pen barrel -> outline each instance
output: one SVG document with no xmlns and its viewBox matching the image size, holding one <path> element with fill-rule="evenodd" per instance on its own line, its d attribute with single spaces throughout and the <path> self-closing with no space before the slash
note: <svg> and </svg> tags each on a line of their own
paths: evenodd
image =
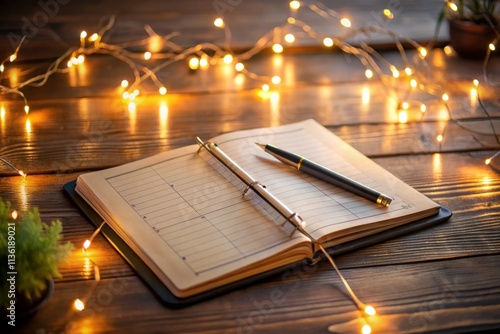
<svg viewBox="0 0 500 334">
<path fill-rule="evenodd" d="M 381 196 L 388 197 L 379 192 L 345 176 L 337 173 L 325 167 L 306 159 L 301 162 L 300 171 L 306 173 L 324 181 L 362 197 L 376 203 L 380 204 Z M 389 205 L 387 204 L 383 206 Z"/>
</svg>

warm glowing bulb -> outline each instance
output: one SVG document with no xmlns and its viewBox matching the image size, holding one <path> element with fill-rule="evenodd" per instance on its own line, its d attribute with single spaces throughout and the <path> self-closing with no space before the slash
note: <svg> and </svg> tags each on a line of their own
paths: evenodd
<svg viewBox="0 0 500 334">
<path fill-rule="evenodd" d="M 80 38 L 83 39 L 85 39 L 87 36 L 87 32 L 86 31 L 82 31 L 80 34 Z"/>
<path fill-rule="evenodd" d="M 85 59 L 85 56 L 83 55 L 79 55 L 77 58 L 79 64 L 83 63 Z"/>
<path fill-rule="evenodd" d="M 367 305 L 364 310 L 366 314 L 370 315 L 372 316 L 376 314 L 376 312 L 375 308 L 369 305 Z"/>
<path fill-rule="evenodd" d="M 129 93 L 125 91 L 122 95 L 123 99 L 128 99 L 129 95 Z"/>
<path fill-rule="evenodd" d="M 136 100 L 135 99 L 136 96 L 132 93 L 129 93 L 128 98 L 130 101 Z"/>
<path fill-rule="evenodd" d="M 93 42 L 98 40 L 99 36 L 97 33 L 95 33 L 91 35 L 89 39 L 89 40 Z"/>
<path fill-rule="evenodd" d="M 351 23 L 349 19 L 347 18 L 342 18 L 341 21 L 340 21 L 343 26 L 348 28 L 351 27 Z"/>
<path fill-rule="evenodd" d="M 448 6 L 451 10 L 456 12 L 457 10 L 458 12 L 458 7 L 455 3 L 451 2 L 448 2 Z"/>
<path fill-rule="evenodd" d="M 374 75 L 372 70 L 368 69 L 365 71 L 365 76 L 369 79 L 371 79 L 373 76 Z"/>
<path fill-rule="evenodd" d="M 148 51 L 144 53 L 144 59 L 147 60 L 151 59 L 152 55 L 151 52 Z"/>
<path fill-rule="evenodd" d="M 453 52 L 453 50 L 451 46 L 448 45 L 443 48 L 443 49 L 446 55 L 451 55 Z"/>
<path fill-rule="evenodd" d="M 16 59 L 17 55 L 16 54 L 12 54 L 9 58 L 10 62 L 12 62 Z"/>
<path fill-rule="evenodd" d="M 361 334 L 370 334 L 372 331 L 371 327 L 367 324 L 365 324 L 362 328 L 361 332 L 363 333 Z"/>
<path fill-rule="evenodd" d="M 394 78 L 399 78 L 399 72 L 393 65 L 391 68 L 392 73 Z"/>
<path fill-rule="evenodd" d="M 270 88 L 268 84 L 263 84 L 262 87 L 262 91 L 267 92 L 268 92 Z"/>
<path fill-rule="evenodd" d="M 73 66 L 73 64 L 70 59 L 67 63 L 67 67 L 69 68 Z"/>
<path fill-rule="evenodd" d="M 17 211 L 15 210 L 14 210 L 11 215 L 14 220 L 17 219 L 18 215 Z"/>
<path fill-rule="evenodd" d="M 296 10 L 300 8 L 300 2 L 298 1 L 291 1 L 289 4 L 290 8 Z"/>
<path fill-rule="evenodd" d="M 229 64 L 231 64 L 233 60 L 233 56 L 230 54 L 226 54 L 223 59 L 224 63 Z"/>
<path fill-rule="evenodd" d="M 388 9 L 384 9 L 383 12 L 386 17 L 390 19 L 393 19 L 394 18 L 394 14 Z"/>
<path fill-rule="evenodd" d="M 442 95 L 442 100 L 444 101 L 448 101 L 449 99 L 449 95 L 445 93 Z"/>
<path fill-rule="evenodd" d="M 5 67 L 4 66 L 3 64 L 0 64 L 0 72 L 4 72 Z"/>
<path fill-rule="evenodd" d="M 412 88 L 416 88 L 418 84 L 416 80 L 414 79 L 413 78 L 410 82 L 410 84 Z"/>
<path fill-rule="evenodd" d="M 424 113 L 426 112 L 426 108 L 427 109 L 425 104 L 422 104 L 420 108 L 421 112 Z"/>
<path fill-rule="evenodd" d="M 133 93 L 136 97 L 137 96 L 140 94 L 140 91 L 137 89 L 135 89 Z"/>
<path fill-rule="evenodd" d="M 410 76 L 411 74 L 412 76 L 412 72 L 411 68 L 407 67 L 406 69 L 405 67 L 405 71 L 406 75 Z"/>
<path fill-rule="evenodd" d="M 222 18 L 219 17 L 215 19 L 213 25 L 219 28 L 225 27 L 224 26 L 225 24 Z"/>
<path fill-rule="evenodd" d="M 21 177 L 26 178 L 27 177 L 27 173 L 26 175 L 22 170 L 19 170 L 18 172 L 20 176 L 23 176 Z"/>
<path fill-rule="evenodd" d="M 79 299 L 76 299 L 74 302 L 74 308 L 79 311 L 82 311 L 85 307 L 84 303 Z"/>
<path fill-rule="evenodd" d="M 442 142 L 443 138 L 443 136 L 442 135 L 438 135 L 436 139 L 437 139 L 438 142 Z"/>
<path fill-rule="evenodd" d="M 25 105 L 24 108 L 25 113 L 28 114 L 30 109 L 31 108 L 27 105 Z"/>
<path fill-rule="evenodd" d="M 421 57 L 425 58 L 426 57 L 428 53 L 426 49 L 427 48 L 422 47 L 421 46 L 418 50 L 421 56 Z"/>
<path fill-rule="evenodd" d="M 281 78 L 278 76 L 273 76 L 271 80 L 273 84 L 278 85 L 280 82 L 281 84 Z"/>
<path fill-rule="evenodd" d="M 159 92 L 161 95 L 165 95 L 167 92 L 167 88 L 165 87 L 161 87 L 159 88 Z"/>
<path fill-rule="evenodd" d="M 244 70 L 244 65 L 241 63 L 237 63 L 235 66 L 236 71 L 240 72 Z"/>
<path fill-rule="evenodd" d="M 488 165 L 490 164 L 491 160 L 491 158 L 487 158 L 485 161 L 485 164 Z"/>
<path fill-rule="evenodd" d="M 480 82 L 476 79 L 473 80 L 473 85 L 476 87 L 478 87 L 479 83 Z"/>
<path fill-rule="evenodd" d="M 409 103 L 407 102 L 403 102 L 402 105 L 402 109 L 406 110 L 409 109 Z"/>
<path fill-rule="evenodd" d="M 125 88 L 128 87 L 129 83 L 127 80 L 122 80 L 121 83 L 121 87 Z"/>
<path fill-rule="evenodd" d="M 295 18 L 291 17 L 290 16 L 287 20 L 288 23 L 293 25 L 293 24 L 297 23 L 296 22 Z"/>
<path fill-rule="evenodd" d="M 286 34 L 284 38 L 287 43 L 293 43 L 295 40 L 295 36 L 293 34 L 289 33 L 290 34 Z"/>
<path fill-rule="evenodd" d="M 191 70 L 195 70 L 198 69 L 199 65 L 199 59 L 196 57 L 191 57 L 188 62 L 188 65 Z"/>
<path fill-rule="evenodd" d="M 332 39 L 327 37 L 328 38 L 324 38 L 323 40 L 323 44 L 327 47 L 331 47 L 335 44 L 334 43 Z"/>
<path fill-rule="evenodd" d="M 84 250 L 88 249 L 90 247 L 91 241 L 87 239 L 84 243 L 83 246 Z"/>
<path fill-rule="evenodd" d="M 200 67 L 204 68 L 208 66 L 208 61 L 205 55 L 204 57 L 200 58 L 200 59 L 199 63 Z"/>
<path fill-rule="evenodd" d="M 495 51 L 496 49 L 495 45 L 492 43 L 489 44 L 489 48 L 491 51 Z"/>
<path fill-rule="evenodd" d="M 275 43 L 272 47 L 273 52 L 278 53 L 284 52 L 283 51 L 283 46 L 281 44 L 277 43 Z"/>
</svg>

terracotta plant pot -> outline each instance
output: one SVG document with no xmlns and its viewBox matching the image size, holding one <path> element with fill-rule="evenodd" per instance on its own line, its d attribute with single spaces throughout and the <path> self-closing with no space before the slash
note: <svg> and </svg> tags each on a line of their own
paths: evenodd
<svg viewBox="0 0 500 334">
<path fill-rule="evenodd" d="M 464 58 L 473 59 L 483 59 L 486 55 L 489 45 L 496 37 L 494 29 L 488 25 L 479 25 L 471 21 L 459 20 L 449 20 L 449 26 L 450 44 L 457 53 Z"/>
</svg>

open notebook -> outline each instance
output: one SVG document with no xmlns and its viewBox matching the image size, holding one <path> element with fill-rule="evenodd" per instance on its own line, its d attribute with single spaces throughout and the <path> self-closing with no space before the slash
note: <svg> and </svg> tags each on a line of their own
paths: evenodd
<svg viewBox="0 0 500 334">
<path fill-rule="evenodd" d="M 446 220 L 451 214 L 440 212 L 440 206 L 379 166 L 313 120 L 288 125 L 229 133 L 211 139 L 238 165 L 306 221 L 305 229 L 314 241 L 299 232 L 290 235 L 291 224 L 254 192 L 250 191 L 241 196 L 247 186 L 215 158 L 195 144 L 116 167 L 79 176 L 76 182 L 76 192 L 88 203 L 156 277 L 178 299 L 188 298 L 305 260 L 314 258 L 317 252 L 315 241 L 331 249 L 361 240 L 366 240 L 367 236 L 390 234 L 394 227 L 416 221 L 428 223 Z M 394 198 L 390 206 L 385 208 L 294 169 L 278 161 L 258 147 L 254 142 L 269 143 L 297 153 Z"/>
</svg>

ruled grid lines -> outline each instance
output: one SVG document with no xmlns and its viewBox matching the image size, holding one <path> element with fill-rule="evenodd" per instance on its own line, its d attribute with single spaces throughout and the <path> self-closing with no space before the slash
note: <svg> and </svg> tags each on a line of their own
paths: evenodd
<svg viewBox="0 0 500 334">
<path fill-rule="evenodd" d="M 285 243 L 291 240 L 280 229 L 275 221 L 280 216 L 268 208 L 257 206 L 263 200 L 255 198 L 242 199 L 241 193 L 244 186 L 232 173 L 207 154 L 183 156 L 135 170 L 107 179 L 111 187 L 134 209 L 137 214 L 192 271 L 195 275 L 199 275 Z"/>
<path fill-rule="evenodd" d="M 310 235 L 330 226 L 346 224 L 365 218 L 381 216 L 391 212 L 400 211 L 412 206 L 404 201 L 399 196 L 395 197 L 389 208 L 382 209 L 376 204 L 335 186 L 298 171 L 276 160 L 259 148 L 255 152 L 256 158 L 249 158 L 247 152 L 238 149 L 236 142 L 245 142 L 249 145 L 255 145 L 254 142 L 261 142 L 259 136 L 241 137 L 217 144 L 245 170 L 249 171 L 254 178 L 265 182 L 271 192 L 291 209 L 296 211 L 307 222 L 306 229 Z M 327 166 L 336 171 L 371 188 L 381 190 L 381 185 L 342 157 L 308 134 L 302 127 L 291 131 L 276 133 L 267 136 L 273 142 L 265 142 L 304 156 L 320 164 Z M 231 146 L 223 144 L 231 142 Z"/>
</svg>

